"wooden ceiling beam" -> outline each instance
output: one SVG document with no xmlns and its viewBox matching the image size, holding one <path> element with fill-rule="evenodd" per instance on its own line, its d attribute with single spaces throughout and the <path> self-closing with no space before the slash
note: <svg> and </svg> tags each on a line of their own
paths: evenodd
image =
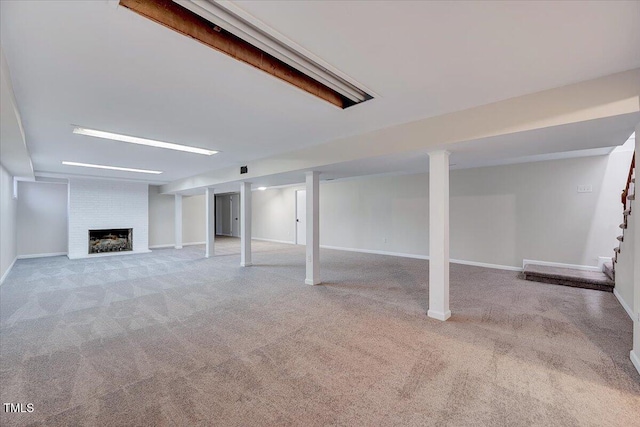
<svg viewBox="0 0 640 427">
<path fill-rule="evenodd" d="M 154 21 L 177 32 L 190 37 L 216 50 L 261 70 L 279 79 L 291 84 L 340 108 L 345 108 L 353 104 L 350 101 L 335 91 L 285 63 L 192 12 L 171 0 L 119 0 L 121 5 L 144 17 Z"/>
</svg>

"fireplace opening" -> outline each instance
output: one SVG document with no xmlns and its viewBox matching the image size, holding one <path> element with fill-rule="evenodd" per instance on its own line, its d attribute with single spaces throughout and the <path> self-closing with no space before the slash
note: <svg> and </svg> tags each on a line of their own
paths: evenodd
<svg viewBox="0 0 640 427">
<path fill-rule="evenodd" d="M 89 254 L 126 251 L 132 251 L 132 228 L 127 229 L 111 229 L 89 230 Z"/>
</svg>

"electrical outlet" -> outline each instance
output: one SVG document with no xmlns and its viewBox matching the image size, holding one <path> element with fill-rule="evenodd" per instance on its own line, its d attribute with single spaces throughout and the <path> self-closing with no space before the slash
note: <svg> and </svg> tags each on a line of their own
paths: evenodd
<svg viewBox="0 0 640 427">
<path fill-rule="evenodd" d="M 592 186 L 590 185 L 578 185 L 577 188 L 577 192 L 580 193 L 591 193 L 592 191 Z"/>
</svg>

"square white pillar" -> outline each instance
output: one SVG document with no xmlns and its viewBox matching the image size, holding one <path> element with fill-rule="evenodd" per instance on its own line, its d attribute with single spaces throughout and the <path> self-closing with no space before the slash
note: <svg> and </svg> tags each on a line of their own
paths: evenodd
<svg viewBox="0 0 640 427">
<path fill-rule="evenodd" d="M 306 274 L 305 283 L 309 285 L 316 285 L 321 283 L 319 271 L 320 267 L 319 260 L 319 172 L 315 171 L 306 172 Z"/>
<path fill-rule="evenodd" d="M 176 193 L 175 198 L 175 204 L 174 202 L 175 210 L 174 220 L 175 248 L 180 250 L 183 246 L 183 235 L 182 230 L 183 224 L 182 211 L 183 213 L 182 204 L 182 195 Z"/>
<path fill-rule="evenodd" d="M 241 266 L 245 267 L 247 266 L 251 266 L 252 262 L 251 257 L 251 219 L 252 215 L 251 206 L 252 196 L 251 187 L 251 183 L 243 182 L 241 184 L 240 201 L 240 206 L 241 212 L 240 216 L 241 222 L 240 226 L 241 242 Z"/>
<path fill-rule="evenodd" d="M 205 188 L 205 217 L 206 225 L 205 230 L 206 234 L 205 239 L 205 257 L 209 258 L 215 256 L 215 194 L 213 188 Z"/>
<path fill-rule="evenodd" d="M 633 285 L 634 289 L 633 326 L 633 346 L 629 357 L 640 374 L 640 211 L 637 207 L 638 201 L 637 194 L 636 199 L 630 203 L 633 203 L 632 215 L 635 222 L 633 241 L 634 241 L 634 264 Z M 635 163 L 637 172 L 640 163 L 640 123 L 635 128 Z M 633 190 L 637 192 L 637 185 Z M 639 175 L 635 173 L 636 180 Z"/>
<path fill-rule="evenodd" d="M 449 307 L 449 155 L 449 151 L 440 150 L 429 153 L 429 301 L 428 316 L 443 321 L 447 320 L 451 315 Z"/>
</svg>

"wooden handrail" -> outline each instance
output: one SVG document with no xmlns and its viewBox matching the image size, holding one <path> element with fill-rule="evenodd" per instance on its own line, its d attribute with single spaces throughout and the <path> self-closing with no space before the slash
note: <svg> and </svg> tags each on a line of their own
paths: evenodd
<svg viewBox="0 0 640 427">
<path fill-rule="evenodd" d="M 634 151 L 630 167 L 626 184 L 625 188 L 622 193 L 621 197 L 621 201 L 624 207 L 625 210 L 626 208 L 626 199 L 629 192 L 629 188 L 631 183 L 632 178 L 634 169 L 635 169 L 635 151 Z"/>
</svg>

